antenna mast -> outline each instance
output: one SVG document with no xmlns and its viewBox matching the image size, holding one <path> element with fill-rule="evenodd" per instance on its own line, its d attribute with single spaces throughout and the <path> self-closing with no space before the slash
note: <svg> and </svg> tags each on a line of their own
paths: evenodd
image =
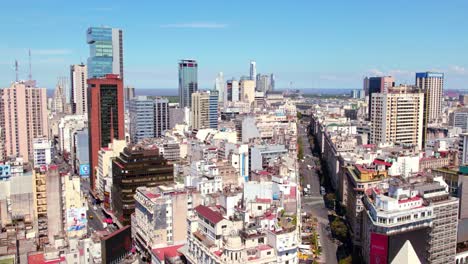
<svg viewBox="0 0 468 264">
<path fill-rule="evenodd" d="M 31 51 L 29 48 L 29 77 L 28 75 L 30 81 L 31 79 L 32 81 L 32 72 L 31 57 Z"/>
</svg>

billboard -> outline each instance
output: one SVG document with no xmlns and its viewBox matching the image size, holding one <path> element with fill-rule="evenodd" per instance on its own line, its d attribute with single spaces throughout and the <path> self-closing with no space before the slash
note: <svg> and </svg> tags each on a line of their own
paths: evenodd
<svg viewBox="0 0 468 264">
<path fill-rule="evenodd" d="M 131 226 L 126 226 L 118 230 L 105 237 L 101 241 L 101 251 L 103 263 L 108 263 L 117 262 L 131 252 L 133 245 L 132 246 L 131 230 Z"/>
<path fill-rule="evenodd" d="M 427 243 L 431 240 L 429 234 L 431 231 L 429 227 L 420 228 L 411 230 L 390 235 L 388 238 L 388 259 L 390 264 L 402 248 L 407 240 L 410 242 L 418 257 L 422 264 L 423 263 L 427 262 L 428 254 L 427 248 L 429 244 Z"/>
<path fill-rule="evenodd" d="M 380 234 L 376 233 L 371 233 L 370 254 L 370 264 L 387 264 L 388 248 L 388 237 L 385 235 Z"/>
<path fill-rule="evenodd" d="M 0 179 L 7 178 L 9 178 L 11 176 L 11 172 L 10 165 L 0 165 Z"/>
<path fill-rule="evenodd" d="M 79 169 L 79 175 L 82 176 L 89 176 L 90 174 L 90 165 L 88 164 L 80 164 Z"/>
<path fill-rule="evenodd" d="M 85 207 L 82 207 L 78 208 L 73 208 L 67 209 L 67 232 L 79 231 L 80 230 L 86 229 L 87 225 L 87 218 L 86 211 L 87 211 Z"/>
</svg>

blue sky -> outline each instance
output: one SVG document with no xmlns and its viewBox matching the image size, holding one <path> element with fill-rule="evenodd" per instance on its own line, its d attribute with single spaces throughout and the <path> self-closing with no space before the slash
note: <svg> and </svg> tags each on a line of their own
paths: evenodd
<svg viewBox="0 0 468 264">
<path fill-rule="evenodd" d="M 415 71 L 436 70 L 446 72 L 446 89 L 468 88 L 468 1 L 409 1 L 405 0 L 383 1 L 209 1 L 98 1 L 84 0 L 68 5 L 69 1 L 3 1 L 0 11 L 0 87 L 8 86 L 15 77 L 13 65 L 16 58 L 20 63 L 20 77 L 26 78 L 28 73 L 27 49 L 32 49 L 33 76 L 42 87 L 54 88 L 58 76 L 68 76 L 70 64 L 85 62 L 88 55 L 85 32 L 88 27 L 103 25 L 122 28 L 124 32 L 124 64 L 127 84 L 139 88 L 177 88 L 177 60 L 184 58 L 193 58 L 199 61 L 199 80 L 201 88 L 212 88 L 217 72 L 223 71 L 226 77 L 237 77 L 248 74 L 250 60 L 256 60 L 258 73 L 276 73 L 278 88 L 287 88 L 292 81 L 295 88 L 361 88 L 363 76 L 388 74 L 395 76 L 400 83 L 413 83 Z"/>
</svg>

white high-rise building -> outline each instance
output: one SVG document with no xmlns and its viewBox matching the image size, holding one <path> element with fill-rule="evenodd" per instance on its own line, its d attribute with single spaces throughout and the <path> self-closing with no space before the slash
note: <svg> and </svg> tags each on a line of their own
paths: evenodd
<svg viewBox="0 0 468 264">
<path fill-rule="evenodd" d="M 257 75 L 256 67 L 256 63 L 255 61 L 251 61 L 250 64 L 250 80 L 255 80 L 255 79 Z"/>
<path fill-rule="evenodd" d="M 70 68 L 71 90 L 71 98 L 70 102 L 72 106 L 72 110 L 73 114 L 83 115 L 87 113 L 87 66 L 83 64 L 77 65 L 71 65 Z"/>
<path fill-rule="evenodd" d="M 271 80 L 269 75 L 263 75 L 259 74 L 257 75 L 256 84 L 256 90 L 262 92 L 266 93 L 270 91 L 271 89 Z"/>
<path fill-rule="evenodd" d="M 436 121 L 441 115 L 442 111 L 443 89 L 444 75 L 443 73 L 427 72 L 420 73 L 416 73 L 416 86 L 422 88 L 426 93 L 426 101 L 425 110 L 427 113 L 428 123 Z"/>
<path fill-rule="evenodd" d="M 371 135 L 370 140 L 372 144 L 387 143 L 396 143 L 416 145 L 421 149 L 423 136 L 423 125 L 424 93 L 420 93 L 416 87 L 403 86 L 393 88 L 387 93 L 372 93 L 371 118 L 372 125 L 371 128 Z"/>
<path fill-rule="evenodd" d="M 219 102 L 223 102 L 225 98 L 224 99 L 225 89 L 225 84 L 224 79 L 223 72 L 219 72 L 217 78 L 216 76 L 215 85 L 215 90 L 218 91 L 219 96 L 218 98 Z"/>
</svg>

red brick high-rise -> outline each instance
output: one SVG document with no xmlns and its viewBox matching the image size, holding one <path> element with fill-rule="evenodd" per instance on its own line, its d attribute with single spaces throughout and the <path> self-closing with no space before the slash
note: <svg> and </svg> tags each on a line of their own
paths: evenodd
<svg viewBox="0 0 468 264">
<path fill-rule="evenodd" d="M 107 147 L 110 142 L 114 139 L 125 139 L 124 122 L 124 105 L 123 82 L 119 75 L 109 74 L 102 78 L 98 78 L 88 79 L 88 108 L 89 152 L 91 175 L 90 173 L 91 188 L 94 192 L 96 189 L 96 167 L 98 164 L 98 151 L 103 147 Z"/>
</svg>

